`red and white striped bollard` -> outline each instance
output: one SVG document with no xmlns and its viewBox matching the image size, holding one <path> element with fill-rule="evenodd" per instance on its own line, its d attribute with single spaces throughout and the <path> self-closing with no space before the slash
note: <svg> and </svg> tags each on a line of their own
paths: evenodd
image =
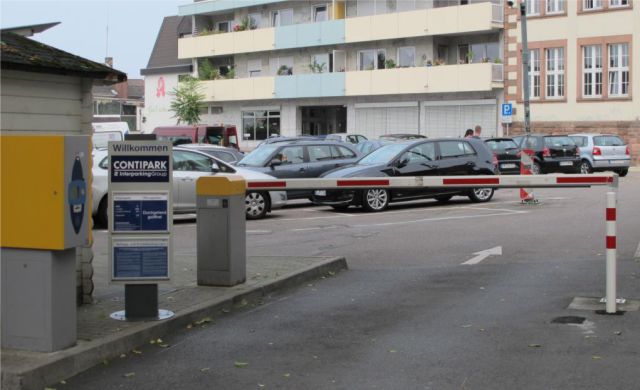
<svg viewBox="0 0 640 390">
<path fill-rule="evenodd" d="M 608 192 L 607 195 L 606 222 L 606 313 L 611 314 L 616 313 L 616 274 L 617 270 L 616 257 L 617 253 L 616 236 L 616 192 Z"/>
</svg>

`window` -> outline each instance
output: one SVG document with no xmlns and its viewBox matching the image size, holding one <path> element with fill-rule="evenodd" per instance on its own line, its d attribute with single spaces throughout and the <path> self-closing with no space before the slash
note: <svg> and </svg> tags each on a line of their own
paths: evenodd
<svg viewBox="0 0 640 390">
<path fill-rule="evenodd" d="M 218 22 L 217 25 L 217 30 L 220 32 L 230 32 L 232 29 L 232 21 L 226 21 L 222 22 Z"/>
<path fill-rule="evenodd" d="M 364 50 L 358 52 L 358 70 L 366 70 L 383 69 L 385 68 L 386 54 L 386 50 L 382 49 L 375 50 Z"/>
<path fill-rule="evenodd" d="M 248 74 L 250 78 L 253 77 L 258 77 L 261 75 L 262 65 L 262 61 L 263 60 L 260 59 L 256 60 L 249 60 L 248 63 Z"/>
<path fill-rule="evenodd" d="M 470 146 L 467 142 L 459 141 L 443 141 L 439 142 L 440 150 L 440 154 L 442 158 L 446 158 L 459 157 L 466 155 L 471 155 L 476 153 Z"/>
<path fill-rule="evenodd" d="M 593 10 L 602 9 L 603 5 L 602 0 L 582 0 L 583 2 L 583 10 Z"/>
<path fill-rule="evenodd" d="M 185 151 L 173 151 L 173 171 L 186 171 L 207 172 L 211 172 L 214 160 L 204 155 L 197 153 Z"/>
<path fill-rule="evenodd" d="M 534 49 L 530 51 L 529 75 L 530 89 L 530 98 L 535 99 L 540 97 L 540 91 L 541 87 L 540 82 L 541 82 L 540 75 L 540 49 Z"/>
<path fill-rule="evenodd" d="M 432 142 L 428 142 L 416 146 L 410 149 L 403 155 L 403 159 L 408 159 L 410 163 L 425 161 L 432 161 L 436 159 L 435 152 L 435 144 Z"/>
<path fill-rule="evenodd" d="M 276 136 L 280 134 L 280 111 L 242 111 L 242 119 L 243 139 L 248 140 L 263 140 L 272 136 Z"/>
<path fill-rule="evenodd" d="M 551 48 L 545 50 L 546 60 L 546 97 L 549 98 L 555 99 L 564 97 L 564 48 Z"/>
<path fill-rule="evenodd" d="M 293 9 L 285 9 L 283 10 L 277 10 L 272 12 L 271 17 L 271 25 L 274 27 L 292 25 L 293 23 Z"/>
<path fill-rule="evenodd" d="M 337 148 L 340 157 L 335 157 L 338 158 L 355 158 L 357 157 L 355 153 L 347 148 L 342 146 L 333 146 L 333 148 Z"/>
<path fill-rule="evenodd" d="M 467 44 L 461 44 L 463 45 L 458 45 L 458 63 L 463 64 L 469 63 L 469 45 Z"/>
<path fill-rule="evenodd" d="M 602 50 L 602 46 L 599 45 L 583 46 L 583 88 L 582 93 L 584 98 L 595 97 L 602 97 L 602 79 L 603 75 Z"/>
<path fill-rule="evenodd" d="M 283 164 L 297 164 L 304 163 L 304 146 L 287 146 L 282 148 L 275 158 L 281 160 Z"/>
<path fill-rule="evenodd" d="M 317 162 L 331 160 L 333 159 L 331 152 L 331 145 L 311 145 L 307 147 L 309 155 L 309 162 Z"/>
<path fill-rule="evenodd" d="M 249 25 L 250 29 L 256 29 L 260 27 L 261 23 L 262 15 L 259 13 L 253 13 L 248 15 L 249 19 Z"/>
<path fill-rule="evenodd" d="M 399 47 L 398 52 L 397 59 L 398 67 L 415 67 L 415 47 Z"/>
<path fill-rule="evenodd" d="M 570 137 L 578 147 L 586 147 L 588 144 L 588 138 L 585 136 L 570 136 Z"/>
<path fill-rule="evenodd" d="M 626 43 L 608 44 L 609 57 L 608 68 L 609 86 L 609 96 L 628 96 L 629 92 L 629 60 L 628 56 L 629 52 L 629 45 Z"/>
<path fill-rule="evenodd" d="M 616 7 L 624 7 L 629 5 L 629 0 L 609 0 L 609 7 L 613 8 Z"/>
<path fill-rule="evenodd" d="M 547 0 L 546 3 L 546 14 L 555 14 L 562 13 L 564 12 L 565 0 Z"/>
<path fill-rule="evenodd" d="M 208 115 L 209 113 L 209 106 L 207 105 L 203 105 L 199 106 L 199 114 L 202 115 Z"/>
<path fill-rule="evenodd" d="M 328 19 L 328 15 L 327 6 L 325 5 L 317 5 L 313 6 L 313 20 L 314 22 L 318 22 L 327 21 Z"/>
<path fill-rule="evenodd" d="M 270 74 L 273 76 L 285 76 L 293 74 L 293 57 L 276 57 L 270 59 Z"/>
<path fill-rule="evenodd" d="M 624 146 L 625 144 L 623 140 L 620 137 L 616 136 L 597 136 L 592 139 L 594 140 L 593 141 L 595 146 Z"/>
<path fill-rule="evenodd" d="M 526 14 L 531 16 L 540 15 L 540 0 L 526 0 Z"/>
</svg>

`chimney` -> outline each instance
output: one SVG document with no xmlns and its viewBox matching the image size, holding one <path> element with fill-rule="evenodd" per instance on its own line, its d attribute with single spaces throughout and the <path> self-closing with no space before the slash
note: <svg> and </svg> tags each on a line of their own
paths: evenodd
<svg viewBox="0 0 640 390">
<path fill-rule="evenodd" d="M 105 60 L 105 64 L 110 67 L 113 68 L 113 57 L 106 57 Z"/>
</svg>

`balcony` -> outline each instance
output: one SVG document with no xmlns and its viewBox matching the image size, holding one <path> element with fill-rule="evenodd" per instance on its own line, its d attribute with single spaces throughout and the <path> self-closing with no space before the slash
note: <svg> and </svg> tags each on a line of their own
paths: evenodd
<svg viewBox="0 0 640 390">
<path fill-rule="evenodd" d="M 315 23 L 305 23 L 279 27 L 262 28 L 255 30 L 214 34 L 201 36 L 182 38 L 178 39 L 178 58 L 183 59 L 297 48 L 403 38 L 480 32 L 503 28 L 503 10 L 501 6 L 487 2 L 468 5 L 444 7 L 333 20 Z"/>
<path fill-rule="evenodd" d="M 501 64 L 481 63 L 477 64 L 446 65 L 440 66 L 389 69 L 352 72 L 347 72 L 345 83 L 345 95 L 350 96 L 375 95 L 410 94 L 467 92 L 480 91 L 490 91 L 494 88 L 502 88 L 502 82 L 494 79 L 494 67 L 502 68 Z"/>
<path fill-rule="evenodd" d="M 502 78 L 502 64 L 480 63 L 476 64 L 446 65 L 427 67 L 400 68 L 364 71 L 357 71 L 270 77 L 261 77 L 225 80 L 203 81 L 206 101 L 231 101 L 314 98 L 345 96 L 387 95 L 487 91 L 503 87 Z"/>
<path fill-rule="evenodd" d="M 420 10 L 351 18 L 346 20 L 345 27 L 345 41 L 348 43 L 425 36 L 456 34 L 486 31 L 503 28 L 502 7 L 487 2 L 468 5 L 443 7 Z"/>
</svg>

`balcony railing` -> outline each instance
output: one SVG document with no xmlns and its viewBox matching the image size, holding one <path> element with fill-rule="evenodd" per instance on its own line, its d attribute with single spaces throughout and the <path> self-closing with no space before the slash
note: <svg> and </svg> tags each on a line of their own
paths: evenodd
<svg viewBox="0 0 640 390">
<path fill-rule="evenodd" d="M 502 7 L 488 2 L 459 6 L 451 6 L 357 17 L 314 23 L 305 23 L 279 27 L 273 27 L 237 32 L 222 33 L 182 38 L 178 41 L 178 55 L 180 59 L 276 50 L 369 41 L 438 35 L 461 34 L 502 28 Z"/>
<path fill-rule="evenodd" d="M 303 74 L 287 76 L 263 77 L 223 80 L 203 81 L 207 101 L 270 100 L 275 99 L 315 98 L 343 96 L 392 95 L 406 94 L 447 93 L 482 91 L 490 91 L 494 88 L 501 88 L 502 64 L 480 63 L 476 64 L 447 65 L 426 67 L 398 68 L 377 70 L 311 74 Z"/>
</svg>

